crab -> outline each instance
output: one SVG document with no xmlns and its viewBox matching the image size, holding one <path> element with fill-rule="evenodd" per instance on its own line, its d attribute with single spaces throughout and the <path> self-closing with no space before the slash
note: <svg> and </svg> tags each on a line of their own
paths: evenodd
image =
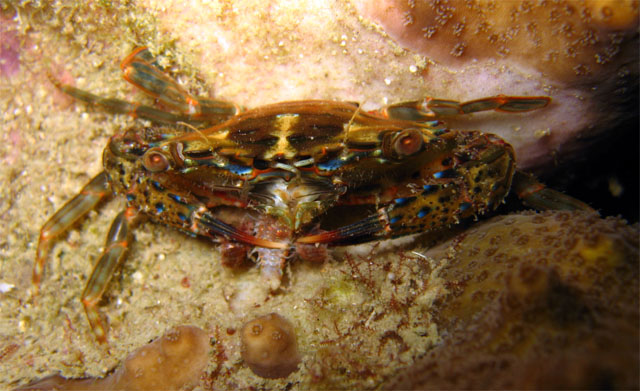
<svg viewBox="0 0 640 391">
<path fill-rule="evenodd" d="M 156 100 L 158 108 L 102 97 L 52 80 L 59 89 L 88 105 L 146 120 L 152 124 L 127 129 L 111 138 L 103 154 L 104 171 L 93 178 L 80 193 L 56 212 L 41 229 L 32 279 L 37 293 L 51 244 L 104 199 L 115 193 L 126 198 L 128 207 L 116 217 L 110 229 L 103 254 L 96 263 L 81 298 L 90 325 L 101 344 L 108 339 L 98 304 L 118 266 L 123 262 L 132 239 L 131 228 L 141 215 L 196 236 L 204 236 L 220 243 L 223 264 L 231 267 L 251 258 L 260 265 L 261 274 L 272 291 L 278 289 L 288 259 L 295 257 L 316 263 L 325 260 L 328 246 L 348 245 L 437 230 L 498 207 L 512 187 L 527 202 L 543 209 L 590 209 L 586 204 L 540 185 L 532 176 L 517 172 L 513 148 L 504 139 L 486 132 L 449 130 L 441 120 L 445 117 L 489 110 L 511 113 L 520 113 L 544 108 L 552 100 L 548 97 L 496 96 L 465 102 L 428 98 L 394 104 L 367 113 L 357 103 L 318 100 L 283 102 L 246 110 L 231 103 L 191 95 L 163 71 L 147 48 L 138 48 L 121 63 L 125 79 Z"/>
</svg>

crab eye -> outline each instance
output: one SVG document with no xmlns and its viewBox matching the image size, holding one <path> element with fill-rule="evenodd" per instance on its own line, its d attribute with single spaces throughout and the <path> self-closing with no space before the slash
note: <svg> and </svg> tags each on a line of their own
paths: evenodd
<svg viewBox="0 0 640 391">
<path fill-rule="evenodd" d="M 167 170 L 169 167 L 169 161 L 165 155 L 157 149 L 152 149 L 147 151 L 143 157 L 143 166 L 148 170 L 152 172 L 159 172 Z"/>
<path fill-rule="evenodd" d="M 410 129 L 406 129 L 401 131 L 396 134 L 392 141 L 393 150 L 398 157 L 403 157 L 412 155 L 418 152 L 422 149 L 423 144 L 423 140 L 421 132 L 418 129 L 412 128 Z"/>
</svg>

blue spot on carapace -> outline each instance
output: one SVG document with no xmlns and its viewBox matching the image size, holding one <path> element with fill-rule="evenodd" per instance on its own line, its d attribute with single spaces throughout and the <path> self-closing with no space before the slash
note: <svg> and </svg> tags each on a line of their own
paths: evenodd
<svg viewBox="0 0 640 391">
<path fill-rule="evenodd" d="M 151 181 L 152 186 L 158 190 L 162 191 L 166 189 L 158 182 L 156 181 Z"/>
<path fill-rule="evenodd" d="M 424 185 L 422 195 L 425 195 L 430 194 L 438 190 L 441 187 L 438 185 Z"/>
<path fill-rule="evenodd" d="M 433 177 L 437 179 L 446 178 L 453 178 L 457 177 L 457 171 L 453 169 L 447 169 L 433 174 Z"/>
<path fill-rule="evenodd" d="M 252 173 L 253 172 L 253 168 L 249 166 L 245 166 L 232 164 L 226 164 L 224 168 L 229 171 L 237 175 L 248 175 Z"/>
<path fill-rule="evenodd" d="M 181 196 L 170 193 L 168 193 L 167 196 L 177 202 L 181 204 L 182 204 L 186 205 L 187 203 L 184 198 L 181 197 Z"/>
<path fill-rule="evenodd" d="M 398 222 L 402 217 L 402 215 L 397 216 L 393 217 L 389 220 L 390 224 L 394 224 Z"/>
<path fill-rule="evenodd" d="M 126 194 L 126 200 L 129 202 L 133 202 L 136 198 L 137 197 L 133 194 Z"/>
<path fill-rule="evenodd" d="M 439 128 L 441 129 L 436 129 L 432 130 L 433 134 L 437 136 L 443 135 L 449 131 L 449 129 L 445 128 Z"/>
<path fill-rule="evenodd" d="M 407 205 L 408 204 L 414 201 L 415 201 L 416 197 L 404 197 L 402 198 L 398 198 L 394 199 L 394 203 L 399 206 Z"/>
<path fill-rule="evenodd" d="M 186 217 L 183 213 L 179 212 L 177 214 L 180 219 L 180 220 L 185 221 L 187 220 L 187 215 Z"/>
<path fill-rule="evenodd" d="M 155 204 L 155 207 L 158 214 L 164 212 L 165 208 L 164 204 L 159 202 Z"/>
<path fill-rule="evenodd" d="M 471 205 L 472 204 L 468 202 L 464 202 L 460 204 L 459 209 L 460 211 L 464 211 L 468 209 Z"/>
<path fill-rule="evenodd" d="M 431 212 L 432 209 L 429 207 L 424 207 L 422 208 L 421 208 L 417 215 L 419 218 L 423 218 L 424 217 Z"/>
<path fill-rule="evenodd" d="M 326 162 L 318 163 L 316 166 L 321 170 L 326 171 L 330 171 L 335 170 L 339 168 L 347 162 L 341 159 L 333 159 Z"/>
</svg>

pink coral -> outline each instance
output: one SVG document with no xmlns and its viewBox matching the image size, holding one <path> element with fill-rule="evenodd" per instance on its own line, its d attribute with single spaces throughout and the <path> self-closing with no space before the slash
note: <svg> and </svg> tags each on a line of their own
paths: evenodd
<svg viewBox="0 0 640 391">
<path fill-rule="evenodd" d="M 15 75 L 20 70 L 20 38 L 15 28 L 15 24 L 0 14 L 0 77 L 8 78 Z"/>
</svg>

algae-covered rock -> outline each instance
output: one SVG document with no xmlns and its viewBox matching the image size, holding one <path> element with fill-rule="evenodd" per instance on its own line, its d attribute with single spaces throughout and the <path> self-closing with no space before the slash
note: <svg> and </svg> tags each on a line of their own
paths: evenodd
<svg viewBox="0 0 640 391">
<path fill-rule="evenodd" d="M 132 352 L 124 361 L 121 366 L 107 377 L 100 379 L 91 378 L 87 379 L 67 379 L 57 374 L 16 389 L 20 391 L 37 390 L 93 390 L 97 391 L 108 390 L 144 391 L 149 390 L 177 390 L 196 385 L 208 363 L 209 342 L 206 333 L 197 327 L 189 326 L 179 326 L 169 331 L 160 338 Z"/>
<path fill-rule="evenodd" d="M 434 320 L 445 337 L 442 344 L 385 384 L 389 389 L 448 388 L 516 389 L 577 388 L 597 388 L 634 389 L 638 387 L 638 231 L 615 219 L 601 219 L 596 216 L 577 213 L 556 212 L 540 214 L 527 213 L 494 218 L 469 230 L 460 236 L 453 245 L 442 245 L 428 251 L 428 255 L 446 262 L 439 274 L 448 288 L 447 293 L 438 298 L 433 308 Z"/>
</svg>

